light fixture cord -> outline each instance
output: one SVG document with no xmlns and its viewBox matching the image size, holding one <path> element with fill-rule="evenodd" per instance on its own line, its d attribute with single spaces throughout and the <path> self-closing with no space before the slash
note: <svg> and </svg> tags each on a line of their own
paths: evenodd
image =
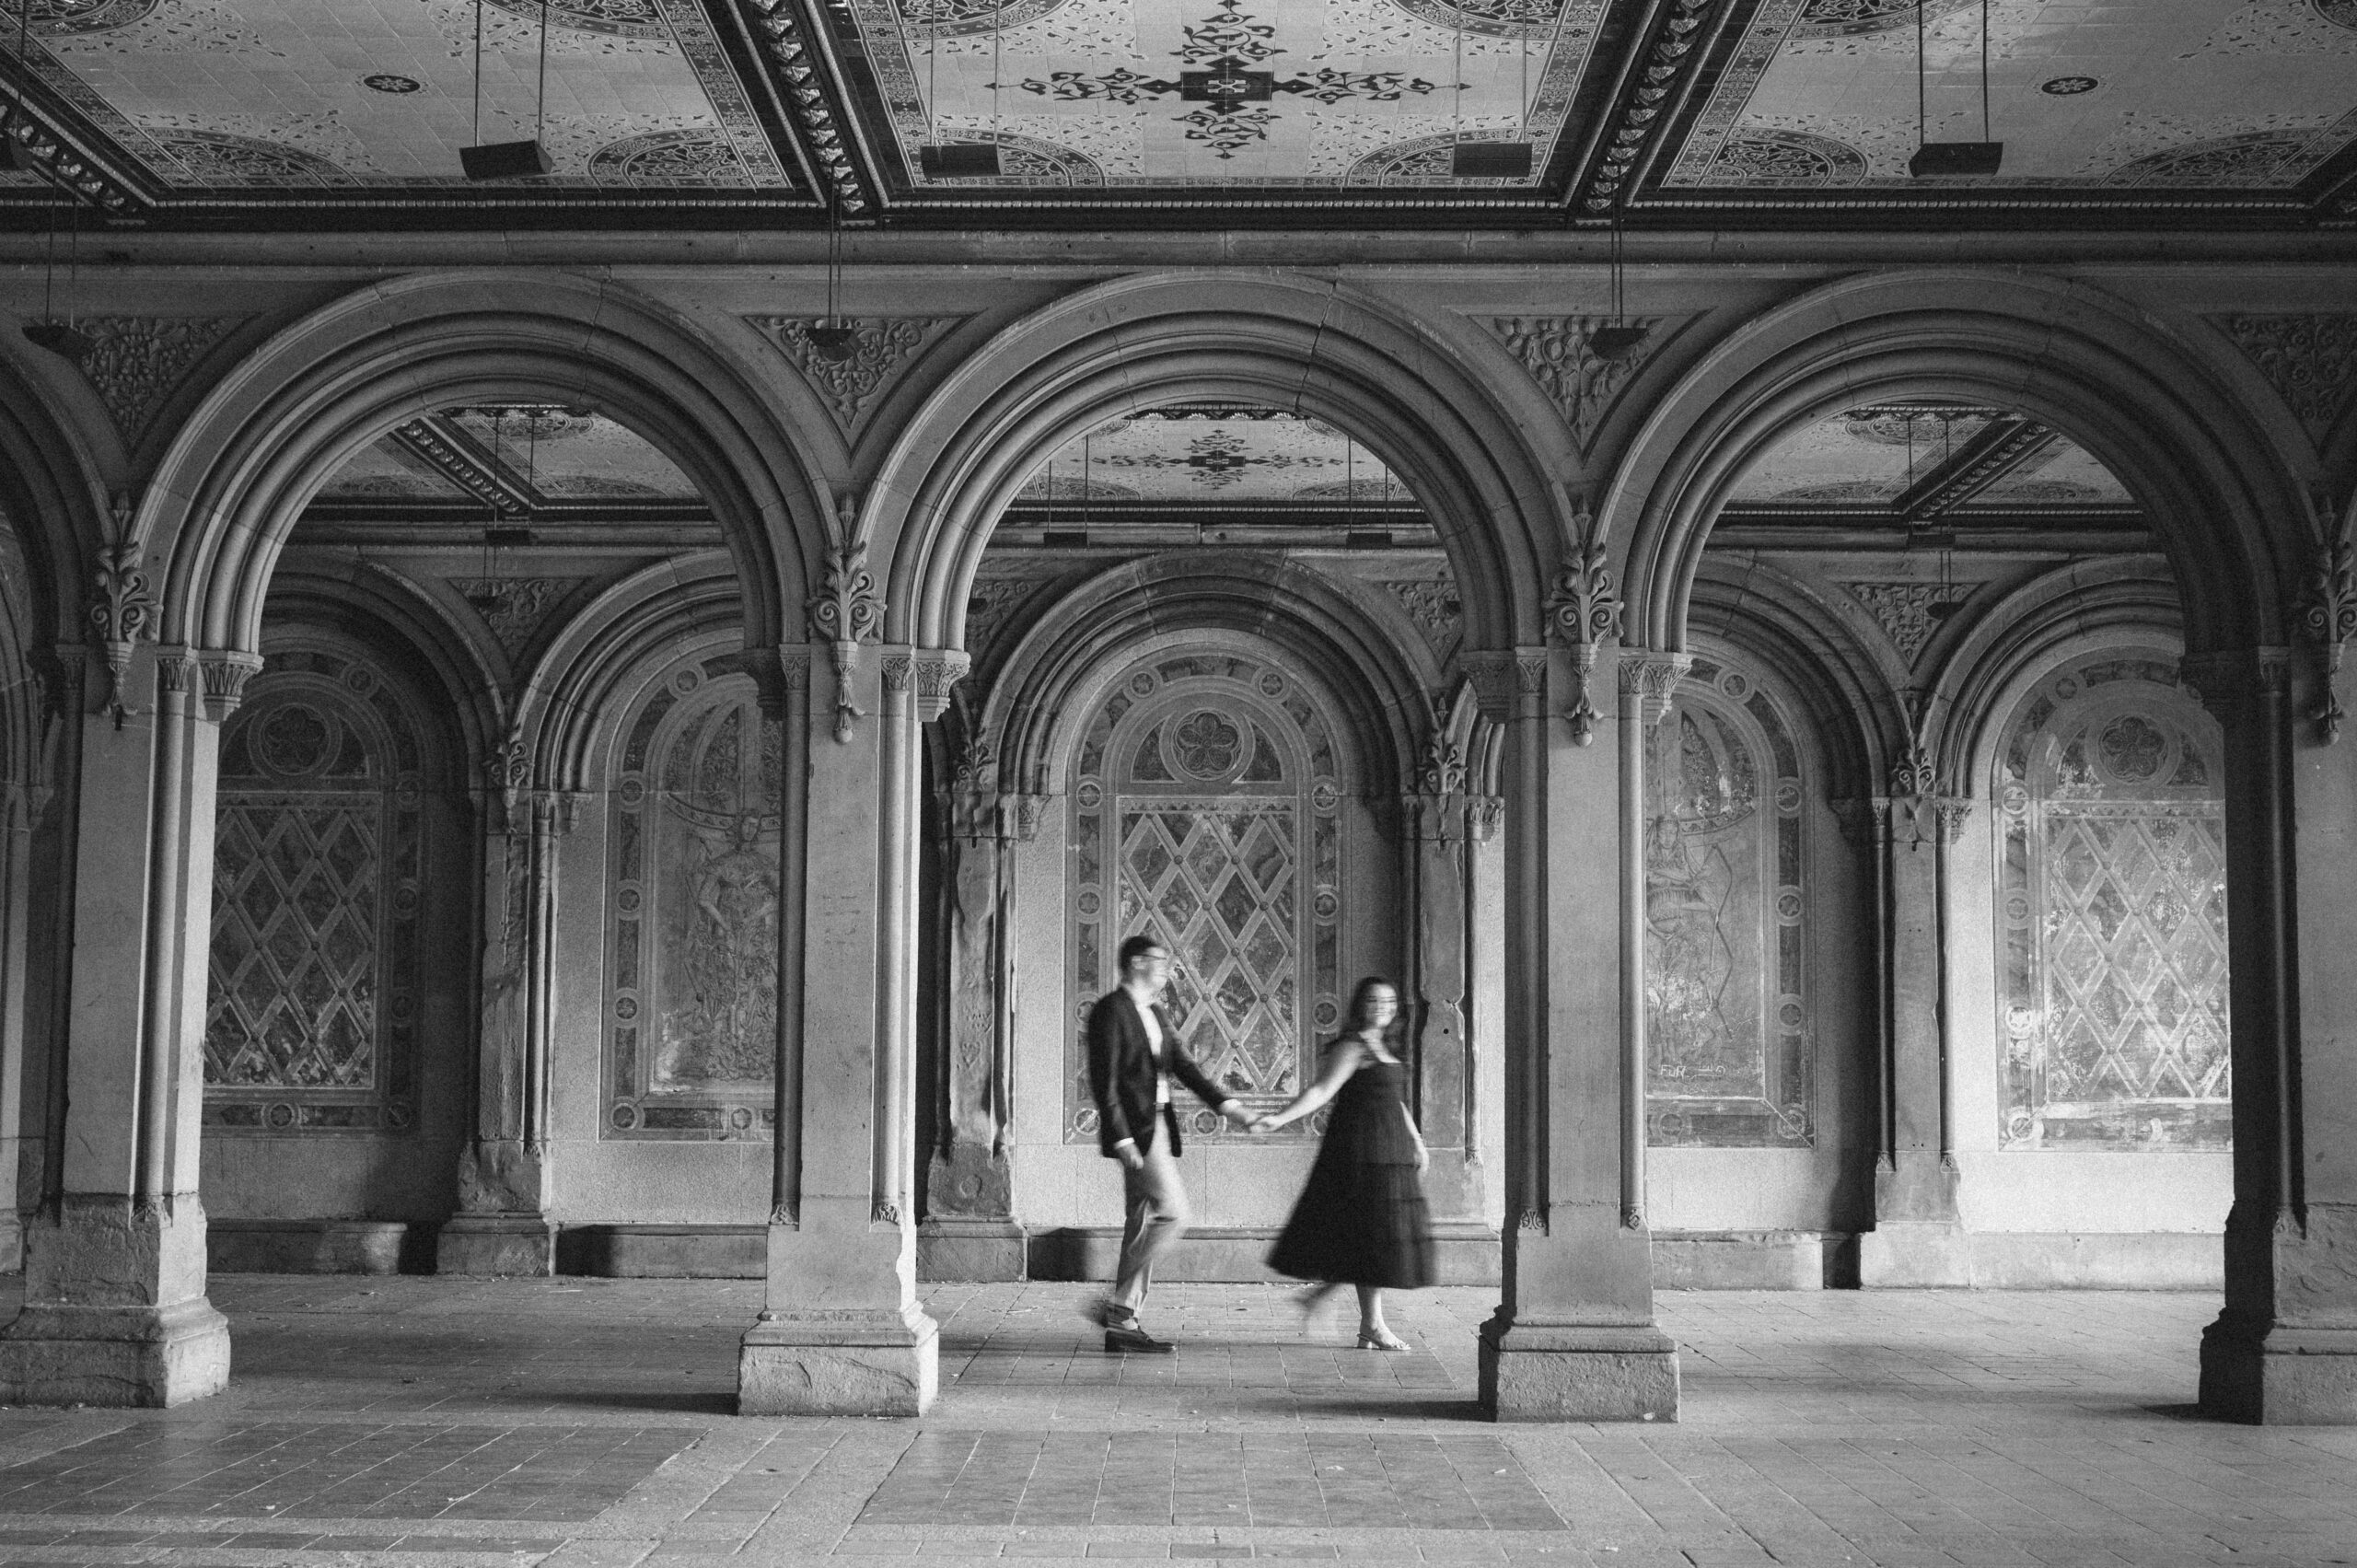
<svg viewBox="0 0 2357 1568">
<path fill-rule="evenodd" d="M 545 116 L 545 92 L 549 41 L 549 0 L 540 0 L 540 27 L 538 82 L 536 92 L 536 106 L 535 144 L 544 144 Z"/>
<path fill-rule="evenodd" d="M 1918 123 L 1918 138 L 1919 147 L 1925 144 L 1927 114 L 1926 110 L 1925 10 L 1929 0 L 1918 0 L 1916 14 L 1919 102 Z"/>
<path fill-rule="evenodd" d="M 473 64 L 472 144 L 482 145 L 481 120 L 482 101 L 482 70 L 483 23 L 483 0 L 476 0 Z"/>
<path fill-rule="evenodd" d="M 1980 84 L 1983 116 L 1983 143 L 1991 139 L 1989 66 L 1990 13 L 1989 0 L 1981 0 L 1980 13 Z"/>
<path fill-rule="evenodd" d="M 993 145 L 1001 145 L 1004 22 L 1004 0 L 996 0 L 993 11 L 993 94 L 992 141 Z"/>
</svg>

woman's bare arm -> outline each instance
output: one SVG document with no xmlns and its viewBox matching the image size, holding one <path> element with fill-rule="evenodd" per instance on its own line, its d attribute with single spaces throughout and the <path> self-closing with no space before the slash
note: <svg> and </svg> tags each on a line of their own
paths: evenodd
<svg viewBox="0 0 2357 1568">
<path fill-rule="evenodd" d="M 1311 1114 L 1329 1101 L 1357 1068 L 1364 1050 L 1355 1038 L 1345 1037 L 1330 1051 L 1319 1076 L 1285 1107 L 1260 1119 L 1256 1124 L 1263 1130 L 1279 1127 Z"/>
</svg>

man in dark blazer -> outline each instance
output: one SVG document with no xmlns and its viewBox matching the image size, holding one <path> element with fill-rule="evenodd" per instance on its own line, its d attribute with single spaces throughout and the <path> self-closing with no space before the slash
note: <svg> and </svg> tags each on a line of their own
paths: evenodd
<svg viewBox="0 0 2357 1568">
<path fill-rule="evenodd" d="M 1089 1080 L 1098 1111 L 1100 1151 L 1123 1166 L 1126 1220 L 1114 1289 L 1092 1313 L 1104 1329 L 1108 1352 L 1168 1353 L 1172 1345 L 1149 1336 L 1139 1324 L 1136 1312 L 1150 1287 L 1153 1267 L 1184 1234 L 1191 1216 L 1175 1161 L 1181 1151 L 1178 1120 L 1169 1101 L 1172 1077 L 1239 1126 L 1249 1127 L 1252 1118 L 1235 1098 L 1225 1095 L 1188 1055 L 1174 1026 L 1156 1000 L 1171 973 L 1170 955 L 1157 938 L 1140 934 L 1125 940 L 1119 951 L 1122 984 L 1094 1004 L 1087 1028 Z"/>
</svg>

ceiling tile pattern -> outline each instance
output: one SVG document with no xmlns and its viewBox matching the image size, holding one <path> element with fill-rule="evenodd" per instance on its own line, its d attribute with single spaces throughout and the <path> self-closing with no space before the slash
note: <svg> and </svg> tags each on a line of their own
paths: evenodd
<svg viewBox="0 0 2357 1568">
<path fill-rule="evenodd" d="M 46 172 L 0 172 L 0 213 L 39 223 L 60 179 L 117 220 L 207 229 L 307 226 L 331 211 L 343 226 L 824 224 L 1196 226 L 1219 222 L 1456 224 L 2024 228 L 2070 221 L 2150 226 L 2357 226 L 2357 0 L 551 0 L 546 38 L 531 0 L 32 0 L 27 114 L 6 131 Z M 1907 168 L 1920 140 L 1981 139 L 1985 47 L 1988 137 L 2004 144 L 2002 168 L 1991 176 L 1914 178 Z M 544 179 L 468 181 L 459 150 L 539 134 L 554 165 Z M 1526 150 L 1528 167 L 1458 157 L 1469 144 Z M 945 163 L 940 147 L 994 150 Z"/>
<path fill-rule="evenodd" d="M 1728 495 L 1729 505 L 1886 510 L 1902 506 L 1925 517 L 1935 515 L 1968 516 L 1974 510 L 2132 505 L 2133 496 L 2097 459 L 2070 438 L 2020 416 L 1995 409 L 1919 404 L 1852 410 L 1788 432 L 1752 462 Z"/>
<path fill-rule="evenodd" d="M 1370 450 L 1323 422 L 1269 410 L 1164 410 L 1100 425 L 1059 448 L 1017 495 L 1025 503 L 1150 502 L 1229 507 L 1301 501 L 1412 502 L 1406 488 Z"/>
</svg>

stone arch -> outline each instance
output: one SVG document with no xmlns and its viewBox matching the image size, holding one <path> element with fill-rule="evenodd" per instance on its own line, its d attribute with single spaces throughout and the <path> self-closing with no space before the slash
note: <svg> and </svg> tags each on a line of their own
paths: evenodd
<svg viewBox="0 0 2357 1568">
<path fill-rule="evenodd" d="M 826 504 L 811 476 L 820 465 L 772 418 L 751 379 L 670 315 L 618 285 L 555 273 L 529 276 L 464 273 L 415 275 L 368 285 L 288 327 L 234 369 L 209 395 L 169 447 L 132 527 L 151 560 L 168 562 L 161 630 L 167 643 L 248 651 L 254 647 L 267 577 L 305 503 L 348 457 L 403 420 L 440 405 L 554 396 L 593 403 L 651 441 L 692 478 L 716 516 L 744 587 L 746 645 L 767 649 L 799 634 L 787 611 L 802 600 L 807 575 L 800 541 L 822 537 Z"/>
<path fill-rule="evenodd" d="M 1807 613 L 1816 598 L 1808 587 L 1790 575 L 1754 561 L 1740 567 L 1706 560 L 1692 587 L 1690 605 L 1716 638 L 1781 679 L 1822 765 L 1821 793 L 1835 800 L 1874 795 L 1887 772 L 1887 760 L 1904 745 L 1897 691 L 1875 655 L 1834 615 Z"/>
<path fill-rule="evenodd" d="M 1213 561 L 1174 553 L 1116 566 L 1066 597 L 1016 645 L 1004 668 L 1009 677 L 991 692 L 974 727 L 997 749 L 1001 779 L 1008 790 L 1061 789 L 1060 770 L 1072 726 L 1083 724 L 1097 695 L 1089 683 L 1109 679 L 1117 650 L 1135 651 L 1163 633 L 1246 632 L 1293 656 L 1336 696 L 1373 785 L 1406 790 L 1418 746 L 1432 722 L 1428 704 L 1441 683 L 1431 655 L 1411 638 L 1386 639 L 1375 631 L 1376 619 L 1328 579 L 1289 562 L 1232 557 Z"/>
<path fill-rule="evenodd" d="M 95 459 L 74 434 L 45 412 L 45 395 L 22 370 L 0 358 L 0 502 L 22 557 L 15 586 L 0 595 L 8 667 L 0 682 L 27 700 L 11 700 L 1 721 L 0 777 L 29 783 L 38 768 L 42 738 L 33 671 L 44 666 L 52 645 L 80 641 L 87 630 L 84 616 L 87 588 L 99 544 L 106 537 L 107 500 Z"/>
<path fill-rule="evenodd" d="M 1277 405 L 1340 425 L 1377 452 L 1425 505 L 1444 540 L 1464 595 L 1468 647 L 1497 648 L 1541 641 L 1544 586 L 1561 549 L 1561 491 L 1515 421 L 1459 351 L 1372 298 L 1341 285 L 1258 273 L 1128 278 L 1074 295 L 1010 327 L 953 374 L 923 405 L 881 468 L 862 526 L 886 591 L 885 640 L 934 647 L 961 645 L 965 594 L 997 517 L 1039 461 L 1088 424 L 1111 412 L 1199 398 Z"/>
<path fill-rule="evenodd" d="M 1651 415 L 1607 489 L 1599 513 L 1605 535 L 1620 541 L 1631 640 L 1664 649 L 1682 647 L 1689 597 L 1703 547 L 1724 495 L 1758 453 L 1792 426 L 1868 401 L 1956 396 L 2000 402 L 2069 432 L 2136 493 L 2188 590 L 2188 644 L 2202 650 L 2279 645 L 2288 640 L 2282 588 L 2305 555 L 2305 502 L 2282 466 L 2247 455 L 2272 451 L 2272 444 L 2216 371 L 2160 337 L 2130 308 L 2079 284 L 1958 267 L 1861 275 L 1819 289 L 1737 331 L 1699 361 Z"/>
</svg>

